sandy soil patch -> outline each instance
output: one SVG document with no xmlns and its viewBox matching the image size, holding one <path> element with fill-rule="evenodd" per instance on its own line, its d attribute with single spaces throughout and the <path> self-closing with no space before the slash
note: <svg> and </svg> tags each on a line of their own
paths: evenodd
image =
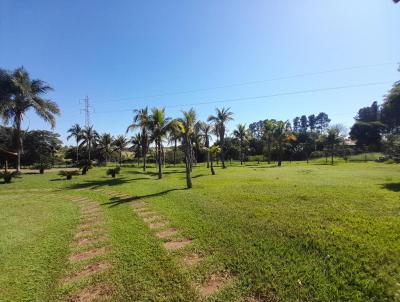
<svg viewBox="0 0 400 302">
<path fill-rule="evenodd" d="M 101 283 L 103 284 L 98 284 L 87 287 L 82 290 L 78 293 L 69 297 L 66 301 L 69 302 L 82 302 L 103 301 L 107 301 L 111 299 L 114 290 L 113 289 L 110 285 L 106 283 Z"/>
<path fill-rule="evenodd" d="M 80 270 L 69 275 L 64 281 L 66 282 L 70 282 L 75 281 L 78 279 L 84 278 L 91 275 L 106 271 L 107 270 L 111 268 L 111 264 L 108 262 L 96 262 L 98 263 L 93 263 L 88 265 L 84 267 Z"/>
<path fill-rule="evenodd" d="M 196 265 L 203 260 L 203 257 L 195 253 L 192 253 L 187 255 L 183 258 L 183 262 L 185 265 L 192 266 Z"/>
<path fill-rule="evenodd" d="M 148 225 L 150 229 L 157 229 L 165 227 L 168 223 L 169 222 L 164 221 L 162 222 L 157 222 L 151 223 Z"/>
<path fill-rule="evenodd" d="M 178 233 L 178 230 L 175 228 L 168 228 L 170 229 L 163 230 L 157 233 L 156 236 L 160 238 L 165 238 L 171 236 L 172 236 Z"/>
<path fill-rule="evenodd" d="M 232 282 L 232 279 L 228 277 L 230 276 L 217 274 L 212 274 L 207 280 L 206 282 L 202 284 L 199 288 L 199 291 L 202 296 L 207 296 L 211 295 L 215 293 Z"/>
<path fill-rule="evenodd" d="M 166 248 L 168 250 L 176 250 L 184 247 L 192 242 L 192 240 L 191 239 L 183 238 L 184 239 L 172 240 L 164 243 L 164 248 Z"/>
<path fill-rule="evenodd" d="M 87 251 L 72 255 L 68 259 L 72 262 L 80 261 L 95 257 L 101 255 L 102 255 L 110 251 L 112 247 L 108 246 L 104 246 L 106 247 L 95 248 Z"/>
<path fill-rule="evenodd" d="M 83 238 L 75 242 L 73 245 L 80 246 L 93 244 L 107 241 L 108 239 L 108 237 L 104 236 L 99 236 L 101 237 L 93 238 Z"/>
</svg>

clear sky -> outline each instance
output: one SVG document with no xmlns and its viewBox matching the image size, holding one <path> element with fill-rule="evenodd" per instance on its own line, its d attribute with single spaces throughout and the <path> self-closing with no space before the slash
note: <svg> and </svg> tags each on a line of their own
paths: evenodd
<svg viewBox="0 0 400 302">
<path fill-rule="evenodd" d="M 343 0 L 331 1 L 309 0 L 296 1 L 290 0 L 268 1 L 264 0 L 138 1 L 127 0 L 123 1 L 66 1 L 42 0 L 30 1 L 0 0 L 0 68 L 12 69 L 23 65 L 34 78 L 39 78 L 51 84 L 55 90 L 49 96 L 60 105 L 62 112 L 55 130 L 65 139 L 67 129 L 74 123 L 84 123 L 84 116 L 80 111 L 79 100 L 88 95 L 93 108 L 92 121 L 97 131 L 122 134 L 132 119 L 132 109 L 144 106 L 165 106 L 169 116 L 176 117 L 187 107 L 180 104 L 198 103 L 285 93 L 289 92 L 379 82 L 389 82 L 381 85 L 246 100 L 194 106 L 203 120 L 213 112 L 216 106 L 230 106 L 235 115 L 231 128 L 239 122 L 248 123 L 266 118 L 291 119 L 297 115 L 327 112 L 334 122 L 350 126 L 358 109 L 382 98 L 393 82 L 400 79 L 396 63 L 400 61 L 400 4 L 395 5 L 391 0 Z M 362 65 L 377 65 L 368 67 L 315 75 L 296 77 L 271 81 L 266 80 L 300 74 L 352 67 Z M 25 119 L 25 128 L 50 128 L 31 113 Z M 254 81 L 261 81 L 247 85 L 229 85 Z"/>
</svg>

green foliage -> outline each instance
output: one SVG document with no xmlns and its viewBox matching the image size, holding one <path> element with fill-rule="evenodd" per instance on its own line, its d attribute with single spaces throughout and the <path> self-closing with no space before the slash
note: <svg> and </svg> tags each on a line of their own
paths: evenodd
<svg viewBox="0 0 400 302">
<path fill-rule="evenodd" d="M 114 167 L 116 168 L 111 168 L 106 171 L 106 175 L 111 176 L 113 177 L 111 178 L 115 178 L 116 174 L 119 174 L 120 172 L 120 167 Z"/>
<path fill-rule="evenodd" d="M 12 179 L 18 177 L 19 177 L 19 173 L 14 171 L 15 172 L 0 172 L 0 179 L 1 177 L 4 181 L 4 183 L 11 183 Z"/>
<path fill-rule="evenodd" d="M 80 174 L 79 173 L 77 170 L 62 170 L 57 173 L 61 176 L 67 177 L 66 178 L 67 180 L 71 180 L 72 178 L 72 176 L 76 176 Z"/>
</svg>

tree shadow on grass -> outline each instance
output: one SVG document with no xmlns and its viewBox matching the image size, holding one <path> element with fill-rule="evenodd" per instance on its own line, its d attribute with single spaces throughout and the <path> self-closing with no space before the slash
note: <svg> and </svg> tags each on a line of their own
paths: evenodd
<svg viewBox="0 0 400 302">
<path fill-rule="evenodd" d="M 184 188 L 174 188 L 176 189 L 171 189 L 155 193 L 139 196 L 133 196 L 128 198 L 124 198 L 114 197 L 110 198 L 110 201 L 100 204 L 106 206 L 107 205 L 110 207 L 114 207 L 119 205 L 122 204 L 134 201 L 143 200 L 154 197 L 162 196 L 174 191 L 176 191 L 187 190 Z"/>
<path fill-rule="evenodd" d="M 109 187 L 121 185 L 127 183 L 131 181 L 130 179 L 120 178 L 107 178 L 109 179 L 99 180 L 87 181 L 80 183 L 76 183 L 71 185 L 66 188 L 69 189 L 81 189 L 88 188 L 95 189 L 101 187 L 109 186 Z"/>
<path fill-rule="evenodd" d="M 395 192 L 400 192 L 400 183 L 385 183 L 387 184 L 383 184 L 382 187 L 388 190 Z"/>
</svg>

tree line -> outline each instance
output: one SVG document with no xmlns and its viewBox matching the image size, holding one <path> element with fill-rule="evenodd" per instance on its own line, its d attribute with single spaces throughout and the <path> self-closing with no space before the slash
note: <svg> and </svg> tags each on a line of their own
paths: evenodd
<svg viewBox="0 0 400 302">
<path fill-rule="evenodd" d="M 248 160 L 265 160 L 270 164 L 273 160 L 280 167 L 285 160 L 308 160 L 317 157 L 331 158 L 331 164 L 335 156 L 345 157 L 355 151 L 347 139 L 347 130 L 341 125 L 331 125 L 329 116 L 326 112 L 297 116 L 291 121 L 268 119 L 250 123 L 248 127 L 244 124 L 239 124 L 230 132 L 227 124 L 234 120 L 234 114 L 230 108 L 216 108 L 214 113 L 204 121 L 200 121 L 194 108 L 182 112 L 180 117 L 170 118 L 164 108 L 141 108 L 134 111 L 133 123 L 128 125 L 125 133 L 114 137 L 108 133 L 99 134 L 93 126 L 83 127 L 76 123 L 68 131 L 68 141 L 73 140 L 75 146 L 63 148 L 57 134 L 47 131 L 28 131 L 20 128 L 28 110 L 32 109 L 44 120 L 54 127 L 56 117 L 60 112 L 57 104 L 44 96 L 53 88 L 41 80 L 32 80 L 25 68 L 19 68 L 12 72 L 0 69 L 0 115 L 5 124 L 11 124 L 10 128 L 0 127 L 0 148 L 17 151 L 16 169 L 20 169 L 21 164 L 38 164 L 42 166 L 60 150 L 64 152 L 64 157 L 71 160 L 76 166 L 84 167 L 85 172 L 94 162 L 106 164 L 110 161 L 117 161 L 121 167 L 125 151 L 129 151 L 146 172 L 149 159 L 157 165 L 158 178 L 162 179 L 165 162 L 173 164 L 184 162 L 187 179 L 187 188 L 192 187 L 191 174 L 194 166 L 203 161 L 214 175 L 214 161 L 226 168 L 226 161 L 239 160 L 241 164 Z M 355 141 L 356 147 L 362 147 L 372 151 L 383 150 L 383 145 L 391 145 L 387 154 L 393 158 L 400 143 L 399 135 L 400 123 L 400 82 L 396 82 L 385 97 L 381 106 L 375 101 L 371 106 L 360 109 L 350 130 L 350 138 Z M 132 130 L 134 134 L 129 140 L 127 136 Z"/>
</svg>

